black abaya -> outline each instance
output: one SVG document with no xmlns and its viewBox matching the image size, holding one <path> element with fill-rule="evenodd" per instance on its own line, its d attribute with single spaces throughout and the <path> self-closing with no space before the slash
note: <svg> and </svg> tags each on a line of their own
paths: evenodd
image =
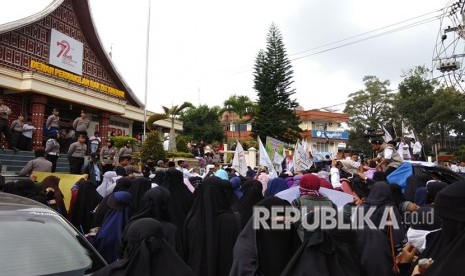
<svg viewBox="0 0 465 276">
<path fill-rule="evenodd" d="M 262 183 L 257 180 L 246 180 L 242 185 L 243 196 L 232 206 L 232 210 L 240 213 L 241 217 L 241 229 L 244 228 L 247 223 L 252 216 L 253 212 L 253 207 L 264 198 L 262 192 Z"/>
<path fill-rule="evenodd" d="M 427 182 L 433 178 L 428 175 L 424 174 L 420 174 L 416 175 L 412 175 L 406 178 L 406 185 L 405 189 L 404 196 L 407 201 L 414 202 L 414 200 L 415 194 L 417 189 L 421 187 L 425 187 Z"/>
<path fill-rule="evenodd" d="M 164 180 L 161 186 L 169 190 L 171 196 L 170 200 L 168 204 L 168 211 L 172 222 L 179 230 L 183 227 L 186 217 L 190 210 L 194 200 L 194 196 L 187 187 L 184 183 L 183 178 L 183 174 L 179 170 L 173 169 L 168 169 L 165 173 Z"/>
<path fill-rule="evenodd" d="M 201 276 L 219 276 L 228 275 L 231 267 L 233 247 L 240 230 L 240 220 L 239 215 L 234 214 L 231 209 L 231 198 L 233 194 L 230 183 L 215 176 L 213 176 L 204 180 L 202 185 L 197 188 L 195 200 L 191 210 L 188 215 L 183 230 L 182 237 L 184 254 L 184 259 L 189 266 L 193 269 L 196 275 Z"/>
<path fill-rule="evenodd" d="M 240 234 L 234 247 L 234 257 L 233 264 L 229 276 L 246 276 L 265 275 L 267 276 L 280 275 L 287 264 L 301 244 L 300 240 L 296 231 L 293 227 L 290 229 L 268 229 L 266 230 L 262 227 L 258 230 L 253 229 L 253 218 L 251 218 L 246 225 Z M 287 201 L 273 196 L 265 199 L 258 203 L 257 206 L 261 206 L 270 211 L 273 206 L 288 207 L 292 205 Z M 267 220 L 267 224 L 271 226 L 271 218 Z"/>
<path fill-rule="evenodd" d="M 396 256 L 401 251 L 406 242 L 406 233 L 398 209 L 393 200 L 390 185 L 384 182 L 376 182 L 373 187 L 365 202 L 361 207 L 364 214 L 368 212 L 371 207 L 376 209 L 369 218 L 377 229 L 370 229 L 366 223 L 363 230 L 357 230 L 357 241 L 361 256 L 361 263 L 366 275 L 393 275 L 393 259 L 390 234 L 390 230 L 387 226 L 383 229 L 379 229 L 382 221 L 384 212 L 392 208 L 392 215 L 391 220 L 396 222 L 399 228 L 392 227 L 392 242 L 394 246 L 394 251 Z"/>
<path fill-rule="evenodd" d="M 79 185 L 78 193 L 72 211 L 72 222 L 75 227 L 80 230 L 85 234 L 88 233 L 92 226 L 94 210 L 101 201 L 103 199 L 100 195 L 96 190 L 97 186 L 93 182 L 87 181 Z"/>
<path fill-rule="evenodd" d="M 161 223 L 151 218 L 142 218 L 135 221 L 129 226 L 125 236 L 127 244 L 124 250 L 123 258 L 98 271 L 95 275 L 98 276 L 108 275 L 115 276 L 142 276 L 146 275 L 169 276 L 194 276 L 193 272 L 183 261 L 177 254 L 171 245 L 167 241 Z"/>
<path fill-rule="evenodd" d="M 131 207 L 131 215 L 132 215 L 138 212 L 140 207 L 140 203 L 143 196 L 150 188 L 151 190 L 151 185 L 152 185 L 149 179 L 144 177 L 137 177 L 139 178 L 132 179 L 131 182 L 128 192 L 131 193 L 132 198 Z"/>
<path fill-rule="evenodd" d="M 434 262 L 428 269 L 426 275 L 443 275 L 454 276 L 465 275 L 465 269 L 463 265 L 465 258 L 465 181 L 460 181 L 450 185 L 439 192 L 435 199 L 435 210 L 442 219 L 442 229 L 427 236 L 427 243 L 425 251 L 422 253 L 421 258 L 432 258 Z"/>
<path fill-rule="evenodd" d="M 304 242 L 289 262 L 289 263 L 280 276 L 304 276 L 308 275 L 323 276 L 362 276 L 359 253 L 356 244 L 356 237 L 355 232 L 348 230 L 325 230 L 317 229 L 313 231 L 305 231 L 304 236 Z M 307 219 L 309 223 L 313 223 L 313 213 L 309 213 Z M 373 262 L 377 262 L 380 260 L 374 259 Z"/>
</svg>

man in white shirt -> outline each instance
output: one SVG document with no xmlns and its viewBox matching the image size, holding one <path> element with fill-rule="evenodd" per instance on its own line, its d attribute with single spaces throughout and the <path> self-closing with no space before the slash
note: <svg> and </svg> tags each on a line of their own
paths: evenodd
<svg viewBox="0 0 465 276">
<path fill-rule="evenodd" d="M 164 151 L 168 151 L 169 147 L 169 137 L 166 137 L 164 142 L 163 143 L 163 147 Z"/>
<path fill-rule="evenodd" d="M 340 181 L 340 171 L 339 171 L 343 166 L 341 162 L 336 160 L 332 160 L 331 165 L 330 173 L 331 183 L 334 189 L 338 189 L 338 190 L 342 189 L 342 185 Z"/>
<path fill-rule="evenodd" d="M 413 137 L 411 140 L 411 145 L 413 153 L 414 160 L 420 160 L 421 156 L 422 146 L 420 142 L 415 140 Z"/>
</svg>

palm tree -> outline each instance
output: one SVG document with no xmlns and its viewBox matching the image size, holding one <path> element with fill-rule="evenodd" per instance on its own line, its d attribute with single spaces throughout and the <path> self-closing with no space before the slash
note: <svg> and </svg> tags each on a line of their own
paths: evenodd
<svg viewBox="0 0 465 276">
<path fill-rule="evenodd" d="M 238 117 L 237 123 L 239 124 L 238 137 L 240 141 L 241 137 L 240 124 L 243 123 L 243 119 L 242 121 L 243 116 L 250 113 L 249 110 L 253 108 L 255 104 L 255 103 L 251 101 L 249 97 L 245 96 L 240 96 L 234 95 L 229 97 L 229 99 L 224 102 L 225 109 L 224 107 L 224 111 L 234 112 Z"/>
<path fill-rule="evenodd" d="M 162 107 L 164 111 L 164 114 L 156 113 L 150 116 L 147 121 L 147 126 L 151 129 L 153 125 L 153 123 L 159 120 L 167 119 L 171 119 L 171 126 L 169 136 L 169 146 L 168 151 L 175 152 L 177 152 L 176 146 L 175 131 L 174 126 L 175 120 L 180 114 L 184 109 L 189 108 L 194 106 L 192 104 L 188 102 L 184 102 L 183 104 L 179 106 L 177 105 L 170 108 L 163 106 Z"/>
</svg>

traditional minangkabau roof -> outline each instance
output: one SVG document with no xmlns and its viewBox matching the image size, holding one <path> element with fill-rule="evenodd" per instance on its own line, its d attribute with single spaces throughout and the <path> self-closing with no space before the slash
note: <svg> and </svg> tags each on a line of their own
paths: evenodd
<svg viewBox="0 0 465 276">
<path fill-rule="evenodd" d="M 142 109 L 145 105 L 139 100 L 127 83 L 126 83 L 121 75 L 112 62 L 109 56 L 102 46 L 101 40 L 96 30 L 93 22 L 88 0 L 70 0 L 76 13 L 80 28 L 89 46 L 95 54 L 98 59 L 101 63 L 103 67 L 116 84 L 124 89 L 128 93 L 125 93 L 127 102 Z M 26 26 L 44 18 L 57 9 L 65 0 L 53 0 L 49 5 L 42 10 L 34 14 L 24 18 L 0 25 L 0 34 L 7 32 Z"/>
</svg>

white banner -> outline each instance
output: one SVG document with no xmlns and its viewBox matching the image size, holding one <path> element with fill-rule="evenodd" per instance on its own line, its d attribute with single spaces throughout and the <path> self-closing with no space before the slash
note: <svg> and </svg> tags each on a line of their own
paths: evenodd
<svg viewBox="0 0 465 276">
<path fill-rule="evenodd" d="M 51 29 L 49 60 L 50 64 L 58 67 L 81 76 L 82 74 L 83 48 L 83 43 L 76 40 L 54 29 Z"/>
<path fill-rule="evenodd" d="M 237 145 L 235 151 L 234 157 L 232 163 L 232 168 L 236 171 L 242 176 L 245 177 L 247 172 L 247 166 L 245 157 L 245 153 L 242 146 L 239 141 L 237 141 Z"/>
<path fill-rule="evenodd" d="M 295 158 L 294 163 L 294 168 L 295 172 L 297 172 L 309 169 L 313 164 L 312 160 L 310 160 L 309 154 L 305 150 L 303 146 L 298 142 L 297 147 L 294 154 Z"/>
<path fill-rule="evenodd" d="M 259 144 L 259 165 L 261 166 L 265 166 L 268 168 L 269 174 L 269 178 L 271 179 L 277 177 L 277 174 L 272 163 L 270 158 L 267 153 L 267 152 L 260 139 L 261 138 L 258 138 Z"/>
</svg>

